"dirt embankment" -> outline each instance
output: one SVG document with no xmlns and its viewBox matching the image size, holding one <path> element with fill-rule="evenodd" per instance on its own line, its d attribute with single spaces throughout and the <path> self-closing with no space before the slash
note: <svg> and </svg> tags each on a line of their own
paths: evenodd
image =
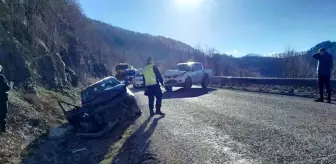
<svg viewBox="0 0 336 164">
<path fill-rule="evenodd" d="M 41 140 L 51 127 L 57 126 L 66 122 L 61 111 L 57 105 L 57 101 L 61 100 L 76 104 L 79 104 L 79 89 L 66 90 L 62 92 L 57 92 L 40 88 L 35 88 L 35 93 L 28 95 L 16 90 L 9 91 L 9 101 L 8 116 L 7 133 L 1 134 L 0 139 L 0 163 L 21 163 L 21 159 L 25 156 L 31 154 L 33 147 L 44 141 Z"/>
</svg>

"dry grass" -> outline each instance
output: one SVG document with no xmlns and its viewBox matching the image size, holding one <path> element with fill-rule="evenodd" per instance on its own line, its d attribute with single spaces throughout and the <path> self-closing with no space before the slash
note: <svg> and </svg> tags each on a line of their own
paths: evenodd
<svg viewBox="0 0 336 164">
<path fill-rule="evenodd" d="M 63 115 L 57 104 L 57 100 L 61 100 L 77 104 L 79 103 L 78 90 L 66 91 L 62 92 L 62 93 L 46 90 L 42 88 L 37 88 L 37 92 L 39 96 L 39 102 L 35 105 L 31 104 L 23 98 L 23 94 L 15 90 L 10 92 L 9 95 L 8 124 L 7 125 L 8 132 L 4 134 L 1 134 L 0 141 L 0 163 L 21 163 L 21 157 L 31 154 L 30 150 L 26 149 L 29 144 L 34 141 L 37 142 L 43 142 L 36 139 L 43 135 L 47 133 L 49 128 L 60 124 L 65 122 Z"/>
<path fill-rule="evenodd" d="M 111 161 L 115 160 L 115 157 L 120 153 L 123 151 L 123 146 L 126 142 L 128 138 L 132 136 L 136 129 L 137 128 L 133 125 L 126 129 L 126 130 L 123 134 L 121 139 L 117 142 L 110 146 L 108 153 L 105 155 L 104 160 L 99 163 L 102 164 L 109 164 L 113 162 Z"/>
<path fill-rule="evenodd" d="M 101 79 L 95 78 L 87 78 L 86 81 L 87 84 L 90 85 L 100 80 Z"/>
</svg>

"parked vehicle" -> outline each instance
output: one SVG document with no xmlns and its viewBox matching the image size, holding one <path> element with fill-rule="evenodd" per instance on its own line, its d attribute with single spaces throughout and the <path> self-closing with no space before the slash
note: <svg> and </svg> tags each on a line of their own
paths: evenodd
<svg viewBox="0 0 336 164">
<path fill-rule="evenodd" d="M 133 88 L 139 88 L 144 87 L 144 80 L 142 72 L 138 72 L 135 77 L 133 81 Z"/>
<path fill-rule="evenodd" d="M 211 70 L 205 70 L 201 62 L 189 62 L 187 63 L 181 63 L 177 64 L 175 68 L 169 70 L 164 73 L 164 85 L 165 89 L 169 92 L 172 91 L 172 87 L 183 87 L 187 89 L 191 88 L 193 84 L 201 84 L 203 88 L 207 88 L 210 82 Z"/>
<path fill-rule="evenodd" d="M 91 137 L 99 137 L 108 132 L 118 123 L 120 123 L 127 119 L 127 117 L 132 117 L 137 115 L 141 115 L 141 111 L 138 107 L 137 103 L 133 94 L 127 87 L 127 80 L 125 84 L 120 83 L 116 78 L 111 76 L 103 79 L 91 85 L 84 89 L 81 93 L 81 102 L 82 106 L 77 106 L 64 102 L 59 102 L 59 104 L 64 113 L 65 116 L 68 121 L 75 129 L 75 131 L 78 136 Z M 66 106 L 71 110 L 66 110 Z"/>
<path fill-rule="evenodd" d="M 131 69 L 132 67 L 132 66 L 126 63 L 121 63 L 117 65 L 116 68 L 116 75 L 115 75 L 118 80 L 125 80 L 126 76 L 126 71 L 127 69 Z"/>
<path fill-rule="evenodd" d="M 125 81 L 127 81 L 131 83 L 133 82 L 133 80 L 135 77 L 137 73 L 137 70 L 135 69 L 126 69 L 126 73 L 125 71 L 126 74 Z"/>
</svg>

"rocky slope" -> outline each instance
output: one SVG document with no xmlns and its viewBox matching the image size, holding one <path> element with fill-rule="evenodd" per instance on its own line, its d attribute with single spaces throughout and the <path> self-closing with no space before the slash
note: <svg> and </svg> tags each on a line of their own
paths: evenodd
<svg viewBox="0 0 336 164">
<path fill-rule="evenodd" d="M 160 60 L 164 61 L 169 60 L 173 62 L 179 60 L 185 60 L 192 56 L 200 56 L 192 47 L 178 41 L 159 36 L 155 37 L 147 34 L 142 34 L 126 30 L 116 27 L 94 20 L 92 20 L 83 15 L 79 6 L 75 0 L 62 0 L 58 1 L 48 0 L 43 1 L 37 0 L 24 0 L 20 1 L 0 0 L 0 63 L 4 68 L 4 72 L 8 79 L 15 82 L 16 85 L 21 85 L 26 86 L 30 84 L 34 84 L 46 86 L 50 88 L 61 88 L 75 86 L 89 77 L 103 77 L 111 74 L 116 64 L 120 62 L 128 62 L 138 67 L 143 66 L 144 59 L 148 56 L 153 56 Z"/>
</svg>

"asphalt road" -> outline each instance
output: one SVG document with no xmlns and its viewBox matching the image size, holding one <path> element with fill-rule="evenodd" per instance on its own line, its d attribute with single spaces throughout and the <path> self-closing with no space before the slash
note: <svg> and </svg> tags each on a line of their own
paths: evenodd
<svg viewBox="0 0 336 164">
<path fill-rule="evenodd" d="M 125 145 L 123 153 L 119 154 L 114 162 L 121 163 L 237 163 L 336 163 L 336 105 L 324 103 L 315 103 L 312 99 L 268 94 L 262 94 L 240 91 L 194 88 L 187 91 L 180 90 L 170 93 L 164 93 L 164 97 L 162 110 L 166 113 L 165 117 L 156 116 L 148 120 L 147 97 L 143 96 L 143 91 L 133 90 L 144 113 L 137 123 L 138 129 Z"/>
</svg>

